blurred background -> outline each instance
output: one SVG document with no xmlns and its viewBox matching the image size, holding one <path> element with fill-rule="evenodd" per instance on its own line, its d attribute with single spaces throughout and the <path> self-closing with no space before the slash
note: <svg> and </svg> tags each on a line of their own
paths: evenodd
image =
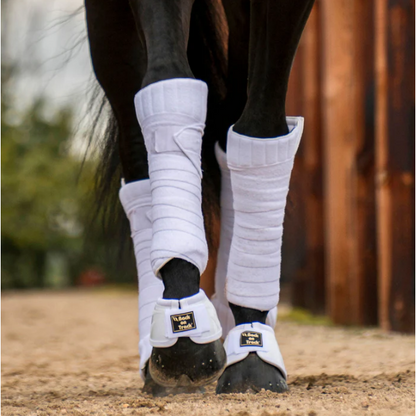
<svg viewBox="0 0 416 416">
<path fill-rule="evenodd" d="M 287 105 L 287 115 L 304 115 L 305 131 L 293 174 L 285 224 L 282 273 L 282 281 L 293 305 L 316 314 L 327 314 L 334 323 L 349 325 L 378 325 L 387 330 L 414 332 L 414 252 L 414 97 L 415 9 L 414 0 L 317 0 L 304 33 L 293 67 Z M 104 241 L 98 222 L 91 226 L 91 200 L 95 163 L 94 153 L 84 160 L 91 121 L 85 116 L 95 87 L 89 58 L 82 0 L 2 0 L 2 290 L 101 285 L 107 283 L 136 283 L 134 265 L 131 261 L 121 273 L 105 250 L 118 250 L 110 241 Z M 85 246 L 84 237 L 87 233 L 89 243 Z"/>
<path fill-rule="evenodd" d="M 63 288 L 78 285 L 91 286 L 108 282 L 136 282 L 133 265 L 120 273 L 116 272 L 115 261 L 110 261 L 107 254 L 112 247 L 111 240 L 104 241 L 99 221 L 92 222 L 93 187 L 95 166 L 94 151 L 88 152 L 88 158 L 84 160 L 89 138 L 91 124 L 87 110 L 91 99 L 97 98 L 88 49 L 82 0 L 60 0 L 54 1 L 32 0 L 4 0 L 2 6 L 2 190 L 2 289 Z M 84 242 L 88 234 L 88 245 Z"/>
</svg>

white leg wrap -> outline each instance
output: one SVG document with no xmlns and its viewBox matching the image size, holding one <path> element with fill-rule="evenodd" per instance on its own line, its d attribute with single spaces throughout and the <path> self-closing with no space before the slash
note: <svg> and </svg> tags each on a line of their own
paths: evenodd
<svg viewBox="0 0 416 416">
<path fill-rule="evenodd" d="M 154 273 L 158 275 L 161 268 L 173 258 L 181 258 L 195 265 L 201 273 L 205 270 L 208 259 L 208 250 L 205 235 L 201 204 L 202 197 L 201 190 L 201 148 L 207 105 L 207 87 L 204 82 L 192 79 L 173 79 L 152 84 L 139 91 L 135 98 L 136 113 L 143 132 L 148 155 L 150 184 L 151 182 L 153 235 L 150 258 Z"/>
<path fill-rule="evenodd" d="M 216 309 L 223 331 L 223 337 L 225 338 L 231 329 L 235 327 L 235 323 L 233 315 L 229 306 L 225 290 L 227 271 L 234 224 L 234 213 L 230 171 L 227 165 L 227 156 L 217 143 L 215 147 L 215 152 L 217 160 L 221 170 L 221 221 L 220 244 L 218 252 L 215 280 L 215 294 L 211 300 Z M 277 307 L 268 312 L 266 324 L 274 328 L 276 323 L 277 315 Z"/>
<path fill-rule="evenodd" d="M 234 304 L 259 310 L 272 310 L 279 301 L 281 253 L 284 214 L 290 178 L 295 156 L 303 130 L 303 117 L 288 117 L 287 121 L 290 131 L 287 135 L 269 139 L 249 137 L 236 133 L 230 127 L 227 144 L 227 162 L 230 169 L 235 213 L 234 227 L 229 259 L 226 290 L 228 301 Z"/>
<path fill-rule="evenodd" d="M 150 336 L 152 316 L 157 299 L 162 296 L 164 288 L 162 281 L 154 275 L 150 262 L 150 249 L 152 237 L 152 226 L 150 218 L 151 208 L 151 200 L 150 183 L 149 179 L 125 184 L 120 190 L 119 197 L 130 223 L 131 235 L 133 242 L 137 268 L 138 272 L 139 290 L 139 331 L 140 339 L 139 343 L 140 365 L 140 375 L 144 378 L 143 370 L 147 361 L 150 357 L 152 349 L 150 342 Z"/>
<path fill-rule="evenodd" d="M 220 149 L 218 142 L 215 147 L 215 152 L 217 160 L 221 170 L 221 218 L 220 241 L 217 258 L 217 262 L 215 278 L 215 294 L 211 300 L 216 309 L 223 331 L 223 337 L 225 338 L 230 330 L 235 326 L 234 318 L 230 309 L 226 295 L 225 288 L 229 255 L 233 231 L 234 219 L 233 198 L 232 194 L 230 172 L 227 165 L 226 153 Z"/>
</svg>

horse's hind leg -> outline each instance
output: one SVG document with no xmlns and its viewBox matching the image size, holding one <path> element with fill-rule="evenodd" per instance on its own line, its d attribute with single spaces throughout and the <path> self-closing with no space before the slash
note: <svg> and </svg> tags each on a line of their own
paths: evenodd
<svg viewBox="0 0 416 416">
<path fill-rule="evenodd" d="M 148 178 L 147 156 L 142 134 L 137 120 L 133 103 L 134 96 L 140 87 L 146 71 L 146 52 L 143 41 L 138 36 L 134 19 L 129 6 L 128 0 L 111 1 L 107 0 L 85 0 L 86 16 L 91 56 L 94 72 L 98 81 L 103 89 L 115 115 L 120 133 L 120 139 L 118 144 L 124 179 L 128 182 Z"/>
<path fill-rule="evenodd" d="M 151 224 L 147 215 L 151 208 L 151 200 L 148 171 L 147 156 L 141 129 L 137 120 L 133 100 L 142 83 L 146 71 L 147 59 L 144 43 L 138 35 L 135 22 L 128 1 L 85 0 L 89 43 L 94 72 L 98 81 L 102 87 L 116 117 L 118 130 L 118 144 L 124 179 L 126 183 L 120 193 L 120 199 L 130 220 L 139 279 L 139 324 L 140 340 L 139 344 L 140 360 L 140 372 L 145 381 L 145 391 L 155 394 L 164 394 L 164 388 L 155 384 L 147 371 L 151 350 L 150 339 L 151 317 L 156 301 L 163 294 L 163 284 L 152 272 L 150 261 Z"/>
<path fill-rule="evenodd" d="M 233 203 L 235 214 L 234 229 L 229 258 L 227 280 L 227 296 L 237 325 L 230 333 L 225 343 L 228 359 L 228 366 L 218 382 L 217 393 L 269 390 L 279 392 L 287 390 L 285 367 L 272 329 L 265 325 L 267 313 L 278 304 L 283 217 L 293 160 L 301 137 L 303 118 L 285 118 L 285 100 L 290 71 L 299 40 L 313 4 L 313 0 L 251 0 L 248 100 L 241 116 L 229 132 L 227 142 L 227 162 L 230 169 L 233 194 Z"/>
<path fill-rule="evenodd" d="M 220 341 L 221 329 L 213 306 L 199 287 L 200 275 L 206 267 L 208 252 L 205 236 L 201 206 L 201 146 L 207 107 L 207 84 L 194 78 L 189 66 L 186 53 L 193 0 L 130 0 L 130 4 L 144 37 L 147 51 L 147 70 L 140 90 L 135 97 L 136 113 L 143 132 L 148 153 L 150 182 L 152 191 L 152 236 L 151 259 L 153 271 L 163 279 L 165 290 L 153 313 L 151 340 L 153 348 L 149 369 L 154 380 L 165 386 L 201 385 L 209 383 L 219 377 L 225 364 L 225 354 Z"/>
</svg>

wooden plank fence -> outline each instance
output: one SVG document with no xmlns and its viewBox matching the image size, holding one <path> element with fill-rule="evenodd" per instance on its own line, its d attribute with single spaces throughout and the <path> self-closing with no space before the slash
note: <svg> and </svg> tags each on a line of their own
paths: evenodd
<svg viewBox="0 0 416 416">
<path fill-rule="evenodd" d="M 415 0 L 317 0 L 301 41 L 292 71 L 287 107 L 287 114 L 302 114 L 305 118 L 305 131 L 295 166 L 289 199 L 295 203 L 293 211 L 289 202 L 285 231 L 284 254 L 288 254 L 287 265 L 283 264 L 283 276 L 290 274 L 292 284 L 292 299 L 294 304 L 317 313 L 327 312 L 335 323 L 353 325 L 378 325 L 387 330 L 414 332 L 415 313 L 414 290 L 415 217 L 414 202 L 414 62 Z"/>
</svg>

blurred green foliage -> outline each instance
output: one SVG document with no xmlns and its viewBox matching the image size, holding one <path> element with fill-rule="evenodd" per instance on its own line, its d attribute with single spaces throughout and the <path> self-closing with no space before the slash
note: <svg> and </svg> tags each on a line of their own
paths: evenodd
<svg viewBox="0 0 416 416">
<path fill-rule="evenodd" d="M 69 155 L 66 146 L 70 133 L 71 115 L 70 110 L 63 109 L 55 120 L 47 121 L 41 116 L 43 104 L 39 99 L 23 116 L 22 122 L 17 125 L 10 125 L 2 107 L 2 176 L 3 194 L 2 225 L 3 237 L 19 249 L 26 247 L 36 247 L 43 250 L 52 247 L 59 249 L 68 247 L 72 242 L 68 237 L 76 237 L 79 233 L 79 226 L 76 222 L 76 217 L 79 206 L 76 172 L 80 170 L 79 163 Z"/>
<path fill-rule="evenodd" d="M 54 120 L 48 121 L 42 116 L 44 107 L 42 99 L 38 100 L 22 114 L 16 114 L 8 93 L 8 83 L 6 78 L 3 86 L 1 112 L 2 150 L 1 160 L 2 164 L 2 288 L 43 286 L 47 264 L 47 252 L 75 254 L 79 249 L 82 226 L 79 220 L 80 199 L 83 186 L 77 186 L 77 174 L 80 170 L 80 164 L 70 155 L 68 141 L 71 131 L 72 115 L 70 109 L 62 109 Z M 86 183 L 80 182 L 85 187 Z"/>
<path fill-rule="evenodd" d="M 72 110 L 68 108 L 59 109 L 51 121 L 45 118 L 45 102 L 40 98 L 21 114 L 17 114 L 9 94 L 9 68 L 3 68 L 2 83 L 1 125 L 2 139 L 2 289 L 52 286 L 61 287 L 74 284 L 82 271 L 97 269 L 112 271 L 98 233 L 92 233 L 88 251 L 84 243 L 84 234 L 89 226 L 90 202 L 87 197 L 92 195 L 94 168 L 94 161 L 86 160 L 81 170 L 81 158 L 71 151 Z"/>
</svg>

